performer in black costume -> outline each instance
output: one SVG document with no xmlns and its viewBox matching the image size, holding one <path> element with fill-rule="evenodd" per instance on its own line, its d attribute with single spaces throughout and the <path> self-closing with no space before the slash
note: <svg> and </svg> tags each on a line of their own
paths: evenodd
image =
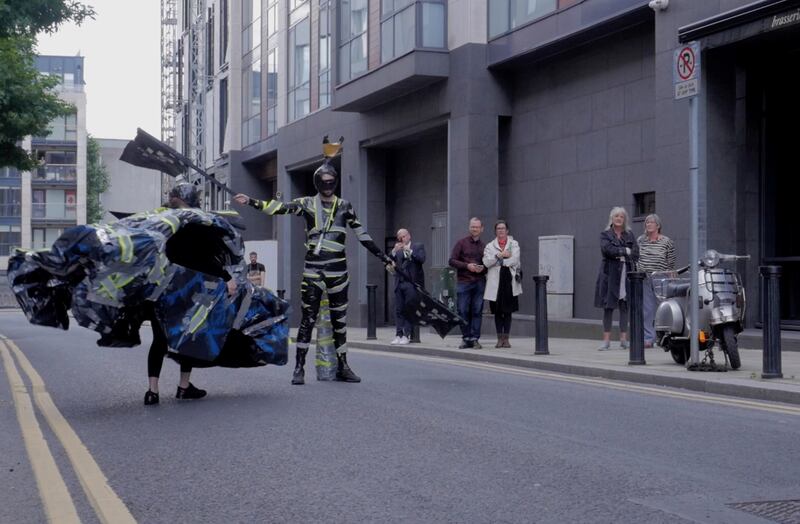
<svg viewBox="0 0 800 524">
<path fill-rule="evenodd" d="M 150 320 L 153 337 L 147 359 L 149 387 L 144 398 L 144 405 L 153 405 L 159 403 L 159 391 L 158 384 L 164 358 L 168 352 L 167 338 L 155 312 L 153 303 L 147 303 L 145 307 L 145 318 Z M 198 252 L 185 242 L 179 242 L 180 237 L 176 237 L 174 242 L 167 245 L 167 257 L 177 260 L 190 255 L 193 259 L 193 266 L 199 271 L 222 278 L 226 283 L 228 294 L 233 295 L 236 290 L 236 284 L 229 273 L 216 261 L 204 259 L 202 254 Z M 169 192 L 168 208 L 200 208 L 200 202 L 199 193 L 195 185 L 183 182 L 178 184 Z M 177 388 L 176 399 L 199 399 L 205 397 L 207 392 L 194 386 L 190 381 L 192 367 L 190 363 L 180 362 L 180 381 Z"/>
<path fill-rule="evenodd" d="M 349 367 L 346 355 L 346 315 L 348 304 L 348 289 L 349 281 L 345 251 L 346 227 L 353 229 L 360 243 L 389 267 L 394 263 L 375 243 L 360 223 L 350 202 L 334 195 L 338 182 L 338 174 L 328 160 L 338 152 L 338 148 L 330 155 L 326 154 L 326 162 L 315 171 L 313 179 L 318 195 L 301 197 L 288 202 L 273 200 L 264 201 L 253 199 L 243 193 L 233 197 L 238 204 L 247 204 L 270 215 L 291 214 L 304 217 L 306 221 L 307 249 L 301 286 L 301 298 L 302 316 L 297 338 L 296 366 L 293 373 L 292 384 L 304 384 L 304 364 L 318 312 L 323 291 L 327 290 L 329 300 L 334 342 L 337 353 L 337 366 L 336 379 L 345 382 L 360 382 L 360 378 Z"/>
</svg>

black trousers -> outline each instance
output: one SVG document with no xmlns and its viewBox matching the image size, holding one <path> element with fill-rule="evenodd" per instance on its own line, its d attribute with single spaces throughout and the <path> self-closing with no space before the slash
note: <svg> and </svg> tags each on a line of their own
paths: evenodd
<svg viewBox="0 0 800 524">
<path fill-rule="evenodd" d="M 148 355 L 148 377 L 159 378 L 163 364 L 164 358 L 167 354 L 168 348 L 167 340 L 163 328 L 152 312 L 151 312 L 149 320 L 150 320 L 153 334 L 153 340 Z M 192 366 L 181 362 L 180 367 L 181 372 L 192 372 Z"/>
<path fill-rule="evenodd" d="M 346 353 L 347 349 L 346 318 L 348 303 L 348 295 L 349 279 L 347 273 L 330 276 L 320 273 L 314 274 L 306 272 L 301 285 L 301 306 L 302 316 L 297 337 L 297 349 L 307 349 L 310 343 L 313 329 L 316 322 L 323 291 L 327 291 L 333 332 L 334 345 L 338 354 Z"/>
</svg>

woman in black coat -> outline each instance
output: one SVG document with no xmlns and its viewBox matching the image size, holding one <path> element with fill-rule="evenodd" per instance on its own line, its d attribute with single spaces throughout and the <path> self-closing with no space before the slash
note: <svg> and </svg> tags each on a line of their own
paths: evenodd
<svg viewBox="0 0 800 524">
<path fill-rule="evenodd" d="M 626 210 L 621 207 L 615 207 L 610 211 L 608 228 L 600 234 L 602 261 L 596 284 L 595 295 L 595 307 L 604 309 L 603 322 L 603 342 L 597 350 L 604 351 L 610 349 L 610 336 L 613 310 L 619 308 L 620 345 L 622 349 L 627 349 L 627 327 L 628 319 L 627 296 L 629 290 L 626 276 L 628 271 L 634 271 L 639 255 L 639 250 L 636 238 L 629 228 L 629 222 Z"/>
</svg>

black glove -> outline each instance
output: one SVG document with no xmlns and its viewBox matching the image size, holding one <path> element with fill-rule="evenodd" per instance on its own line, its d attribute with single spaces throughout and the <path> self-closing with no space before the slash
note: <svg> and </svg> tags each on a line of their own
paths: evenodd
<svg viewBox="0 0 800 524">
<path fill-rule="evenodd" d="M 260 200 L 249 198 L 248 204 L 258 210 L 262 210 L 263 206 L 263 202 Z"/>
</svg>

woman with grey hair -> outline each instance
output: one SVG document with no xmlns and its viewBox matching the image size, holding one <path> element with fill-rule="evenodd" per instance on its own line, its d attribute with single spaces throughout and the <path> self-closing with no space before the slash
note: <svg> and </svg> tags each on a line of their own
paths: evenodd
<svg viewBox="0 0 800 524">
<path fill-rule="evenodd" d="M 602 260 L 596 284 L 594 306 L 604 310 L 603 321 L 603 341 L 598 350 L 605 351 L 610 349 L 610 339 L 613 310 L 619 308 L 620 348 L 627 349 L 627 335 L 628 313 L 627 302 L 628 288 L 626 275 L 628 271 L 633 271 L 639 256 L 639 248 L 636 239 L 629 226 L 628 214 L 623 207 L 613 207 L 610 213 L 608 227 L 600 234 L 600 243 Z"/>
<path fill-rule="evenodd" d="M 644 329 L 644 343 L 647 348 L 653 347 L 655 340 L 654 320 L 657 303 L 651 276 L 656 271 L 674 271 L 676 259 L 673 241 L 661 233 L 662 226 L 660 218 L 655 214 L 650 214 L 645 218 L 644 229 L 644 234 L 637 239 L 640 253 L 638 269 L 648 274 L 644 282 L 643 303 Z"/>
</svg>

